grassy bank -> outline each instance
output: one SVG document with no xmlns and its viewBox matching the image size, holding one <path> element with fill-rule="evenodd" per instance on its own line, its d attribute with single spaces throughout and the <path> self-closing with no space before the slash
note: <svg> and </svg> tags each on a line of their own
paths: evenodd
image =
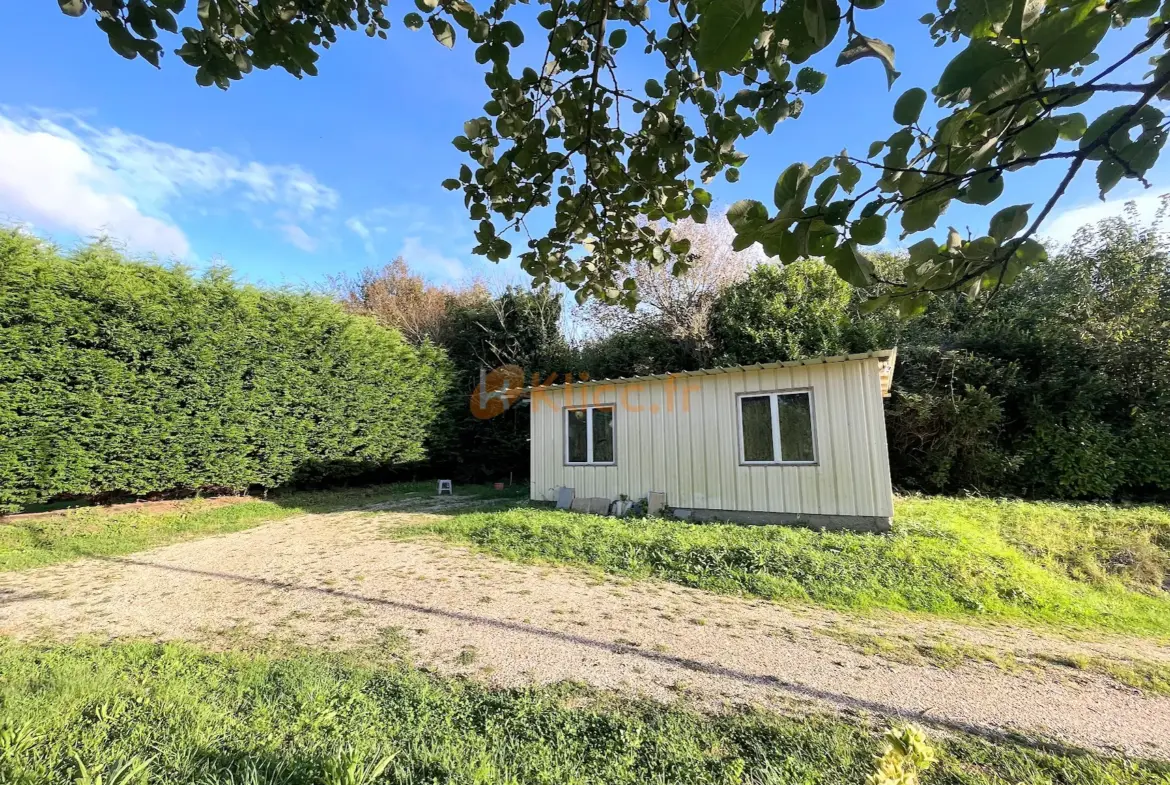
<svg viewBox="0 0 1170 785">
<path fill-rule="evenodd" d="M 189 499 L 170 502 L 120 505 L 108 507 L 83 507 L 30 516 L 0 517 L 0 571 L 42 566 L 85 556 L 122 554 L 192 538 L 236 531 L 272 521 L 307 513 L 323 513 L 357 509 L 375 503 L 402 499 L 412 494 L 427 496 L 434 494 L 435 486 L 432 482 L 392 484 L 333 490 L 294 492 L 270 495 L 268 499 L 248 498 Z M 486 498 L 515 496 L 515 489 L 495 491 L 485 486 L 462 486 L 458 490 L 462 494 Z"/>
<path fill-rule="evenodd" d="M 827 533 L 778 526 L 695 525 L 664 520 L 623 520 L 529 508 L 459 515 L 410 528 L 389 530 L 389 536 L 406 537 L 430 534 L 472 543 L 488 551 L 511 559 L 592 565 L 613 573 L 639 577 L 653 576 L 704 589 L 776 599 L 808 601 L 840 608 L 906 610 L 956 617 L 976 616 L 1034 621 L 1082 628 L 1161 636 L 1170 634 L 1170 595 L 1162 587 L 1170 567 L 1170 510 L 1160 507 L 1125 507 L 905 497 L 897 501 L 894 534 L 886 536 Z"/>
<path fill-rule="evenodd" d="M 507 691 L 429 676 L 404 666 L 371 666 L 343 657 L 305 654 L 284 658 L 205 653 L 187 646 L 125 643 L 105 646 L 35 647 L 0 640 L 0 781 L 20 783 L 94 782 L 94 773 L 103 772 L 106 784 L 120 767 L 140 773 L 126 782 L 347 784 L 376 781 L 402 783 L 627 783 L 861 785 L 872 768 L 883 727 L 827 717 L 789 718 L 759 711 L 712 716 L 646 702 L 633 702 L 570 687 Z M 1132 785 L 1168 782 L 1170 765 L 1103 758 L 1076 752 L 1044 752 L 1020 742 L 990 742 L 968 735 L 945 737 L 932 732 L 940 761 L 928 772 L 928 783 L 1046 783 Z M 381 767 L 380 777 L 364 777 Z"/>
</svg>

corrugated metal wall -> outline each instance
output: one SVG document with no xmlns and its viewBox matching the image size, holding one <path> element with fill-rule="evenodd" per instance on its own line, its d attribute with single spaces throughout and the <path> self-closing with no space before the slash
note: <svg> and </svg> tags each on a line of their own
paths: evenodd
<svg viewBox="0 0 1170 785">
<path fill-rule="evenodd" d="M 536 392 L 532 398 L 531 467 L 531 499 L 553 500 L 558 486 L 574 487 L 577 497 L 642 498 L 650 491 L 665 491 L 671 507 L 832 515 L 893 516 L 892 497 L 878 359 L 870 358 L 766 370 L 731 371 L 707 376 L 594 385 L 575 385 L 567 390 L 560 388 Z M 736 393 L 812 389 L 817 465 L 739 465 Z M 615 466 L 565 466 L 564 406 L 615 403 Z"/>
</svg>

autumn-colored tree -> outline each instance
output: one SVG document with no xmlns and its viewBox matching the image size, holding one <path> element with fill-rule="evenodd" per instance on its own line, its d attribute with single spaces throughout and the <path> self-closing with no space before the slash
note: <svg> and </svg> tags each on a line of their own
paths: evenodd
<svg viewBox="0 0 1170 785">
<path fill-rule="evenodd" d="M 487 287 L 481 281 L 473 281 L 462 286 L 446 286 L 431 284 L 421 276 L 411 271 L 406 260 L 400 257 L 380 268 L 366 268 L 353 275 L 330 276 L 328 288 L 352 312 L 374 316 L 380 323 L 397 329 L 411 344 L 418 345 L 428 340 L 439 345 L 449 345 L 453 337 L 453 313 L 470 306 L 491 301 Z"/>
<path fill-rule="evenodd" d="M 700 364 L 712 360 L 709 324 L 712 309 L 724 288 L 746 278 L 750 270 L 764 258 L 756 249 L 738 251 L 733 248 L 734 232 L 726 222 L 698 223 L 686 218 L 675 226 L 674 233 L 689 242 L 694 261 L 683 274 L 675 275 L 668 268 L 637 259 L 630 260 L 624 275 L 639 282 L 640 304 L 634 309 L 593 300 L 581 307 L 579 317 L 592 328 L 593 337 L 603 337 L 615 334 L 652 331 L 678 344 Z"/>
</svg>

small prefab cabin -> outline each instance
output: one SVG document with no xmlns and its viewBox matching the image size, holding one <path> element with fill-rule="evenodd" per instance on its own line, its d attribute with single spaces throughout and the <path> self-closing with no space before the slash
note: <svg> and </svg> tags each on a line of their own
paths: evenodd
<svg viewBox="0 0 1170 785">
<path fill-rule="evenodd" d="M 612 380 L 576 382 L 529 389 L 531 412 L 531 499 L 553 501 L 565 497 L 567 488 L 577 500 L 661 499 L 682 518 L 760 523 L 794 523 L 829 529 L 888 530 L 894 509 L 882 401 L 889 393 L 896 350 Z"/>
</svg>

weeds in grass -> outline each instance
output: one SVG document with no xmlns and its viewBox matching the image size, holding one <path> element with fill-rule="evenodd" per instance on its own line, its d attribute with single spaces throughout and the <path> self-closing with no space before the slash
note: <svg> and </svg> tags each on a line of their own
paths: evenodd
<svg viewBox="0 0 1170 785">
<path fill-rule="evenodd" d="M 924 772 L 937 762 L 937 757 L 923 730 L 916 726 L 910 725 L 890 730 L 885 735 L 886 742 L 881 755 L 876 759 L 876 770 L 866 780 L 866 785 L 918 785 L 920 772 Z"/>
<path fill-rule="evenodd" d="M 1116 681 L 1144 692 L 1170 696 L 1170 663 L 1139 660 L 1119 660 L 1082 654 L 1063 655 L 1041 655 L 1040 659 L 1050 663 L 1072 669 L 1095 673 L 1109 677 Z"/>
<path fill-rule="evenodd" d="M 618 519 L 532 508 L 462 514 L 388 532 L 396 538 L 433 535 L 472 543 L 489 552 L 515 560 L 592 565 L 609 572 L 636 577 L 654 576 L 708 590 L 784 600 L 800 600 L 846 609 L 913 611 L 948 616 L 981 616 L 1156 636 L 1170 636 L 1170 595 L 1160 587 L 1170 558 L 1170 509 L 1153 506 L 1134 507 L 1055 504 L 915 497 L 898 499 L 893 533 L 887 536 L 815 531 L 782 526 L 749 526 Z"/>
</svg>

